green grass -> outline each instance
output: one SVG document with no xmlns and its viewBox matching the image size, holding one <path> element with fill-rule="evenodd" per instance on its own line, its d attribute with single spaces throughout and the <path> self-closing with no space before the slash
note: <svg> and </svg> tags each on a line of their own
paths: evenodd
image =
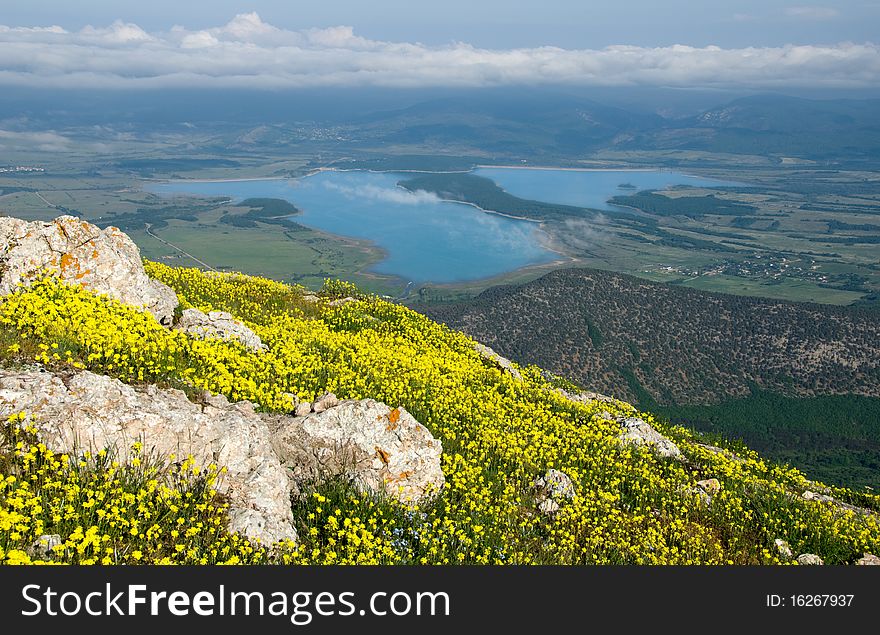
<svg viewBox="0 0 880 635">
<path fill-rule="evenodd" d="M 382 252 L 368 243 L 342 239 L 309 229 L 293 231 L 274 226 L 259 225 L 253 228 L 211 223 L 209 218 L 203 224 L 172 220 L 167 228 L 156 230 L 155 234 L 219 270 L 241 271 L 278 280 L 298 283 L 311 288 L 319 288 L 325 279 L 338 277 L 350 279 L 367 288 L 396 289 L 403 286 L 392 279 L 368 276 L 360 273 L 382 258 Z M 146 258 L 184 266 L 196 266 L 194 262 L 142 231 L 130 233 Z"/>
</svg>

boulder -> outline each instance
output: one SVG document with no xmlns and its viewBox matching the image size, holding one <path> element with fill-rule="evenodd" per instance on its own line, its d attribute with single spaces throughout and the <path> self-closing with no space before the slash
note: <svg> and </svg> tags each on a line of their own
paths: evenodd
<svg viewBox="0 0 880 635">
<path fill-rule="evenodd" d="M 824 565 L 824 561 L 818 555 L 806 553 L 805 554 L 801 554 L 797 557 L 796 562 L 800 565 L 809 566 L 813 566 Z"/>
<path fill-rule="evenodd" d="M 190 308 L 183 311 L 179 320 L 174 328 L 199 339 L 210 339 L 233 340 L 237 341 L 250 350 L 257 352 L 264 351 L 268 348 L 254 332 L 241 321 L 234 318 L 230 313 L 222 311 L 212 311 L 207 314 L 197 309 Z"/>
<path fill-rule="evenodd" d="M 648 446 L 654 449 L 660 456 L 672 458 L 682 458 L 682 454 L 676 444 L 656 431 L 652 426 L 639 417 L 618 417 L 616 419 L 622 429 L 619 439 L 622 443 L 640 446 Z"/>
<path fill-rule="evenodd" d="M 102 230 L 95 226 L 71 216 L 61 216 L 50 222 L 31 222 L 9 217 L 0 217 L 0 294 L 9 294 L 21 285 L 26 285 L 49 272 L 57 274 L 64 282 L 80 285 L 92 291 L 105 294 L 124 303 L 145 308 L 162 324 L 171 325 L 178 302 L 175 292 L 165 285 L 149 278 L 145 272 L 139 251 L 129 237 L 114 227 Z"/>
<path fill-rule="evenodd" d="M 475 341 L 474 348 L 480 356 L 498 366 L 504 372 L 510 375 L 515 379 L 521 381 L 523 376 L 510 360 L 498 354 L 492 348 Z"/>
<path fill-rule="evenodd" d="M 204 467 L 214 463 L 229 470 L 216 485 L 230 499 L 229 529 L 265 543 L 296 538 L 290 503 L 288 478 L 272 448 L 267 425 L 249 402 L 229 404 L 223 396 L 207 397 L 201 406 L 191 403 L 182 391 L 151 386 L 136 389 L 115 379 L 85 371 L 65 377 L 34 370 L 0 370 L 0 416 L 24 411 L 34 416 L 41 440 L 53 451 L 70 453 L 113 448 L 122 462 L 129 458 L 132 444 L 143 442 L 145 452 L 155 452 L 165 457 L 173 453 L 182 458 L 191 454 L 197 465 Z"/>
<path fill-rule="evenodd" d="M 440 465 L 441 443 L 403 408 L 393 408 L 372 399 L 344 401 L 334 407 L 302 417 L 277 417 L 270 420 L 271 437 L 276 453 L 296 483 L 321 481 L 336 476 L 347 477 L 367 492 L 385 492 L 403 502 L 410 501 L 416 502 L 441 489 L 445 481 Z"/>
</svg>

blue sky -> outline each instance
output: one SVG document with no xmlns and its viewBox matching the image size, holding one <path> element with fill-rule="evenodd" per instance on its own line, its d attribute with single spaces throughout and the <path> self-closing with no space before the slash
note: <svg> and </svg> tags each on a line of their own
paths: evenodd
<svg viewBox="0 0 880 635">
<path fill-rule="evenodd" d="M 696 46 L 717 45 L 722 47 L 775 46 L 787 44 L 829 44 L 844 41 L 862 42 L 876 40 L 880 25 L 880 0 L 748 0 L 733 2 L 714 0 L 543 0 L 527 2 L 512 0 L 322 0 L 318 1 L 226 0 L 203 1 L 159 0 L 124 2 L 117 0 L 1 0 L 0 23 L 9 26 L 47 26 L 54 23 L 72 31 L 87 25 L 107 25 L 118 19 L 135 23 L 147 31 L 166 30 L 178 23 L 194 30 L 217 26 L 242 13 L 257 12 L 264 21 L 288 30 L 345 25 L 353 26 L 358 34 L 371 39 L 444 44 L 460 39 L 480 47 L 503 48 L 551 45 L 567 48 L 597 48 L 615 44 L 654 46 L 685 44 Z"/>
</svg>

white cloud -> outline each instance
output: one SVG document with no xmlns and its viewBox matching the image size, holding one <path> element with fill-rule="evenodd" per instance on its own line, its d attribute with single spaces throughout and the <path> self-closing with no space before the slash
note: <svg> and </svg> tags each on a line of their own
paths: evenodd
<svg viewBox="0 0 880 635">
<path fill-rule="evenodd" d="M 875 43 L 738 48 L 674 46 L 650 47 L 619 45 L 598 49 L 569 50 L 550 46 L 501 50 L 480 48 L 461 42 L 431 47 L 416 43 L 378 41 L 360 37 L 348 26 L 296 31 L 283 30 L 263 22 L 256 13 L 239 15 L 222 27 L 193 31 L 179 25 L 166 32 L 148 33 L 136 25 L 117 21 L 108 27 L 87 27 L 75 33 L 58 28 L 0 28 L 0 85 L 60 88 L 93 88 L 142 89 L 179 87 L 276 88 L 339 86 L 385 86 L 389 87 L 533 85 L 546 84 L 596 85 L 642 85 L 767 88 L 791 86 L 830 87 L 876 87 L 880 82 L 880 47 Z M 789 11 L 810 9 L 816 16 L 822 7 L 791 7 Z"/>
<path fill-rule="evenodd" d="M 828 7 L 812 6 L 795 6 L 786 8 L 784 12 L 787 16 L 801 19 L 814 20 L 825 20 L 837 17 L 839 13 L 836 9 Z"/>
<path fill-rule="evenodd" d="M 350 186 L 324 181 L 323 186 L 328 189 L 336 191 L 351 199 L 366 199 L 387 202 L 396 204 L 415 205 L 437 203 L 441 200 L 436 194 L 422 190 L 411 191 L 401 188 L 390 188 L 373 185 Z"/>
</svg>

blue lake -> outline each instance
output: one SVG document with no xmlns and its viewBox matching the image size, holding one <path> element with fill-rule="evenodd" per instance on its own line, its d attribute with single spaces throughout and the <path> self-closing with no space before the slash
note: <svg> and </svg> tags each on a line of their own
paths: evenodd
<svg viewBox="0 0 880 635">
<path fill-rule="evenodd" d="M 375 272 L 394 275 L 417 282 L 459 282 L 491 277 L 529 265 L 549 262 L 561 256 L 545 247 L 546 236 L 536 223 L 517 220 L 483 212 L 470 205 L 439 200 L 435 195 L 424 192 L 409 192 L 397 186 L 397 182 L 410 175 L 390 173 L 325 171 L 299 180 L 177 181 L 145 186 L 148 191 L 165 195 L 193 195 L 229 197 L 236 201 L 254 197 L 280 198 L 290 201 L 303 212 L 292 219 L 306 226 L 343 236 L 369 240 L 385 250 L 387 256 L 371 269 Z M 618 188 L 621 183 L 630 183 L 638 189 L 659 188 L 674 184 L 711 185 L 720 183 L 671 172 L 626 171 L 590 172 L 527 169 L 481 168 L 475 174 L 491 178 L 510 193 L 525 198 L 603 209 L 607 209 L 606 199 L 629 191 Z"/>
<path fill-rule="evenodd" d="M 473 174 L 491 179 L 502 188 L 511 194 L 521 198 L 605 210 L 613 209 L 606 201 L 614 196 L 632 194 L 642 190 L 657 190 L 676 185 L 686 185 L 694 187 L 730 186 L 738 184 L 727 181 L 722 181 L 693 176 L 677 172 L 654 170 L 561 170 L 514 168 L 478 168 Z M 631 185 L 635 188 L 621 188 L 620 185 Z"/>
</svg>

